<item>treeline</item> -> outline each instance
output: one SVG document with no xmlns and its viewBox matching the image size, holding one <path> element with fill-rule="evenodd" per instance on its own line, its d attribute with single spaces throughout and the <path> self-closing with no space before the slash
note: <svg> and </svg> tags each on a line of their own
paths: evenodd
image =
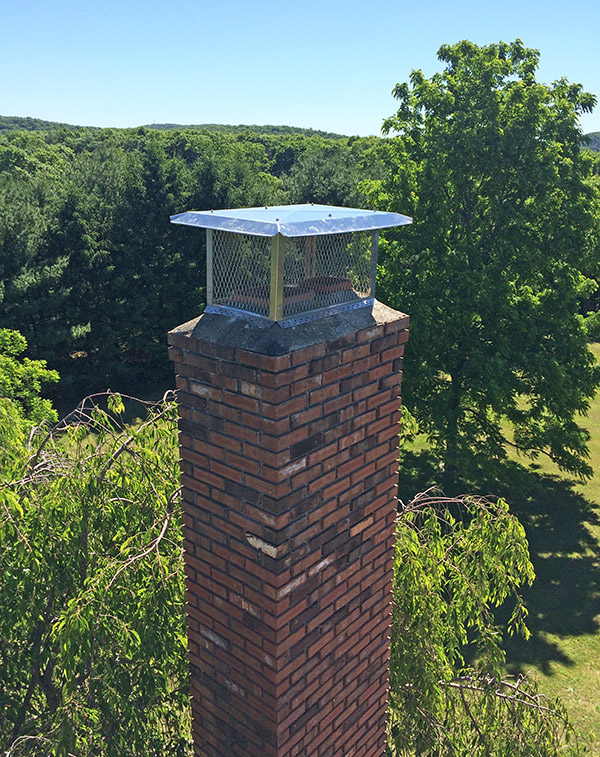
<svg viewBox="0 0 600 757">
<path fill-rule="evenodd" d="M 585 135 L 586 139 L 587 147 L 591 150 L 596 152 L 600 152 L 600 132 L 592 132 Z"/>
<path fill-rule="evenodd" d="M 80 127 L 60 122 L 54 122 L 36 118 L 15 116 L 0 116 L 0 131 L 16 130 L 37 131 L 42 130 L 65 129 L 78 129 Z"/>
<path fill-rule="evenodd" d="M 243 134 L 247 132 L 264 135 L 290 135 L 315 136 L 330 139 L 343 139 L 345 135 L 309 128 L 296 127 L 284 125 L 248 125 L 242 124 L 236 125 L 208 123 L 210 124 L 186 125 L 167 123 L 156 124 L 156 123 L 145 125 L 145 128 L 161 130 L 192 130 L 216 133 Z"/>
<path fill-rule="evenodd" d="M 265 135 L 290 135 L 315 136 L 330 139 L 342 139 L 345 135 L 315 129 L 283 125 L 274 125 L 218 124 L 214 123 L 185 125 L 169 123 L 144 124 L 141 128 L 161 130 L 191 130 L 215 133 L 224 133 L 239 134 L 248 132 Z M 94 129 L 100 128 L 91 126 L 87 127 L 29 117 L 11 116 L 0 116 L 0 131 L 24 130 L 29 131 L 49 131 L 61 129 L 69 130 Z"/>
<path fill-rule="evenodd" d="M 364 202 L 356 189 L 360 178 L 377 177 L 376 151 L 382 140 L 371 138 L 324 139 L 316 136 L 207 133 L 196 131 L 165 131 L 142 128 L 131 130 L 78 129 L 43 132 L 8 131 L 0 137 L 0 324 L 20 331 L 27 340 L 31 358 L 42 358 L 62 375 L 55 396 L 119 387 L 128 389 L 171 376 L 166 357 L 165 332 L 200 313 L 205 300 L 204 235 L 171 225 L 168 216 L 190 208 L 203 209 L 312 201 L 348 205 Z"/>
</svg>

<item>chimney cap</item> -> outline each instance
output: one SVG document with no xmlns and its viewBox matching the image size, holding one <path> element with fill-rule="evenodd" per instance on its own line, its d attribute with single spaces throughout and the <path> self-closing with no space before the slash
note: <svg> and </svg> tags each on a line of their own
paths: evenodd
<svg viewBox="0 0 600 757">
<path fill-rule="evenodd" d="M 412 223 L 412 218 L 398 213 L 324 205 L 306 204 L 204 211 L 189 211 L 171 216 L 172 223 L 252 235 L 271 237 L 279 233 L 287 237 L 314 236 L 339 233 L 383 229 Z"/>
</svg>

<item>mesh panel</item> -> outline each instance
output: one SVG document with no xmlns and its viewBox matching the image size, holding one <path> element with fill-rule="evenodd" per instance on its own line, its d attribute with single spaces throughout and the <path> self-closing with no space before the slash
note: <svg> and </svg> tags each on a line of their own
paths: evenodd
<svg viewBox="0 0 600 757">
<path fill-rule="evenodd" d="M 367 232 L 347 233 L 295 238 L 285 238 L 284 279 L 284 302 L 283 315 L 287 317 L 308 311 L 356 301 L 371 296 L 371 254 L 372 234 Z"/>
<path fill-rule="evenodd" d="M 283 318 L 345 303 L 357 302 L 371 296 L 371 256 L 372 234 L 368 231 L 307 237 L 281 238 L 283 245 Z M 217 231 L 213 231 L 213 268 L 214 286 L 213 303 L 269 317 L 272 238 Z"/>
<path fill-rule="evenodd" d="M 214 231 L 213 236 L 213 273 L 214 283 L 213 304 L 227 306 L 265 316 L 269 316 L 271 238 L 246 235 L 219 231 Z"/>
</svg>

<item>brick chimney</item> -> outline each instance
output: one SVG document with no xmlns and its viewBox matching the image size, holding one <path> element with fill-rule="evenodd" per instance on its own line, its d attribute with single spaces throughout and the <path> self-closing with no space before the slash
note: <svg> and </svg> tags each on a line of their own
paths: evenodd
<svg viewBox="0 0 600 757">
<path fill-rule="evenodd" d="M 169 332 L 179 394 L 181 477 L 183 492 L 187 614 L 195 755 L 205 757 L 382 756 L 385 748 L 394 521 L 396 513 L 397 449 L 402 358 L 409 317 L 375 302 L 373 308 L 363 308 L 283 329 L 277 323 L 257 324 L 224 315 L 206 314 Z"/>
</svg>

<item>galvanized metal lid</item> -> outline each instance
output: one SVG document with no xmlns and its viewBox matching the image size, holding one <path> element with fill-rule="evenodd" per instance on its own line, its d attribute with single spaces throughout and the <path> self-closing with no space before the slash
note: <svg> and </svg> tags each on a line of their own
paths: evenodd
<svg viewBox="0 0 600 757">
<path fill-rule="evenodd" d="M 313 204 L 201 211 L 190 211 L 175 215 L 169 219 L 173 223 L 258 236 L 272 237 L 279 233 L 286 237 L 298 237 L 383 229 L 412 223 L 412 218 L 398 213 Z"/>
</svg>

